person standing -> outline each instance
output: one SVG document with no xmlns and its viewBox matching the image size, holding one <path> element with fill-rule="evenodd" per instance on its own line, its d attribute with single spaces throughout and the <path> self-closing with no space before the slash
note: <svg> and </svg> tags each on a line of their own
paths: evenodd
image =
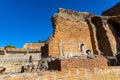
<svg viewBox="0 0 120 80">
<path fill-rule="evenodd" d="M 32 55 L 30 55 L 29 60 L 30 63 L 33 63 Z"/>
</svg>

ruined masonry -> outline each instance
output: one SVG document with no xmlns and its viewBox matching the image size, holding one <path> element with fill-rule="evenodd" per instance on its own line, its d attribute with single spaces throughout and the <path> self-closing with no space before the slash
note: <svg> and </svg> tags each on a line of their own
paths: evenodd
<svg viewBox="0 0 120 80">
<path fill-rule="evenodd" d="M 118 16 L 111 17 L 105 16 L 97 16 L 93 14 L 87 13 L 76 12 L 71 10 L 67 10 L 59 8 L 59 10 L 58 14 L 55 14 L 52 19 L 53 23 L 54 31 L 53 35 L 49 40 L 48 44 L 45 46 L 48 46 L 48 51 L 47 55 L 50 56 L 57 57 L 68 56 L 66 57 L 78 56 L 84 54 L 82 55 L 87 55 L 86 50 L 90 50 L 91 52 L 91 54 L 98 55 L 102 54 L 105 56 L 116 56 L 119 51 L 119 45 L 118 47 L 119 34 L 118 29 L 119 31 L 119 22 L 116 22 L 115 18 L 116 19 L 120 17 Z"/>
<path fill-rule="evenodd" d="M 45 44 L 45 45 L 42 49 L 42 57 L 46 57 L 51 56 L 49 57 L 54 57 L 62 59 L 65 58 L 65 59 L 69 58 L 85 56 L 96 56 L 98 57 L 102 55 L 104 59 L 105 58 L 106 58 L 109 65 L 115 65 L 119 63 L 120 63 L 120 59 L 118 58 L 120 50 L 120 17 L 118 13 L 118 15 L 110 16 L 99 16 L 86 12 L 77 12 L 72 10 L 68 10 L 60 8 L 59 8 L 57 13 L 52 17 L 52 24 L 54 29 L 54 33 L 53 34 Z M 51 64 L 50 62 L 50 67 L 53 63 L 56 64 L 53 61 Z M 105 67 L 106 65 L 108 63 L 105 63 Z M 62 61 L 59 63 L 62 64 Z M 84 61 L 83 59 L 83 63 L 84 65 Z M 96 65 L 98 65 L 96 61 Z M 95 57 L 91 58 L 94 59 L 94 58 Z M 98 64 L 102 64 L 102 62 L 101 63 Z M 56 63 L 58 62 L 57 60 Z M 100 59 L 102 60 L 102 58 Z M 89 64 L 88 66 L 90 66 Z M 106 13 L 107 15 L 107 12 Z M 94 61 L 93 62 L 94 64 Z"/>
<path fill-rule="evenodd" d="M 84 68 L 88 69 L 101 68 L 108 68 L 108 64 L 110 66 L 112 65 L 117 66 L 115 65 L 120 65 L 120 19 L 120 13 L 119 9 L 118 8 L 120 4 L 119 2 L 116 6 L 102 13 L 103 16 L 97 16 L 97 15 L 86 12 L 77 12 L 72 10 L 68 10 L 61 8 L 58 9 L 58 13 L 54 14 L 52 18 L 52 25 L 54 29 L 52 36 L 46 41 L 39 43 L 41 42 L 35 43 L 26 43 L 23 48 L 19 49 L 20 48 L 9 48 L 3 49 L 5 48 L 0 48 L 0 59 L 1 65 L 7 68 L 6 72 L 20 72 L 21 68 L 21 66 L 27 65 L 31 62 L 29 62 L 29 57 L 32 56 L 33 58 L 33 66 L 38 65 L 38 60 L 42 60 L 47 62 L 48 70 L 58 70 L 60 71 L 69 70 L 72 68 Z M 117 10 L 119 11 L 115 11 L 115 10 Z"/>
</svg>

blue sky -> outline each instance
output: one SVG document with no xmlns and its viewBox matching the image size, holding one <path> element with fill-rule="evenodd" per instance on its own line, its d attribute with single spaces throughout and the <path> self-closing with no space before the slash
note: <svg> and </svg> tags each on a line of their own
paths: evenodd
<svg viewBox="0 0 120 80">
<path fill-rule="evenodd" d="M 46 40 L 53 32 L 52 24 L 51 22 L 51 18 L 55 12 L 56 14 L 58 8 L 63 8 L 70 9 L 82 12 L 89 12 L 93 13 L 97 15 L 101 15 L 101 13 L 105 10 L 106 10 L 116 4 L 120 0 L 0 0 L 0 47 L 3 47 L 7 45 L 13 45 L 19 48 L 22 48 L 25 43 L 37 42 L 37 41 L 41 40 Z"/>
</svg>

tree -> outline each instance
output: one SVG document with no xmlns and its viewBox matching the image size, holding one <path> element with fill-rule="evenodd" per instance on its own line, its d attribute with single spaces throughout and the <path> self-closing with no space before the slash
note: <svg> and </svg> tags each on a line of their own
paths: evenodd
<svg viewBox="0 0 120 80">
<path fill-rule="evenodd" d="M 8 48 L 16 48 L 16 46 L 8 45 L 4 47 L 5 49 Z"/>
</svg>

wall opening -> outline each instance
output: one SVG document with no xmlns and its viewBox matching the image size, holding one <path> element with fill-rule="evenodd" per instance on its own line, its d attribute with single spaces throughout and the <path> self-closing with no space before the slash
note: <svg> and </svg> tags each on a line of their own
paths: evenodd
<svg viewBox="0 0 120 80">
<path fill-rule="evenodd" d="M 117 45 L 117 52 L 120 52 L 120 23 L 114 22 L 116 21 L 109 21 L 111 20 L 108 21 L 112 28 L 113 33 L 115 37 L 117 43 L 116 47 Z"/>
<path fill-rule="evenodd" d="M 98 43 L 98 47 L 99 49 L 103 54 L 101 55 L 108 56 L 113 56 L 113 54 L 110 44 L 110 42 L 109 42 L 107 34 L 102 22 L 101 18 L 99 17 L 93 17 L 91 20 L 94 25 L 96 29 L 96 35 Z"/>
</svg>

